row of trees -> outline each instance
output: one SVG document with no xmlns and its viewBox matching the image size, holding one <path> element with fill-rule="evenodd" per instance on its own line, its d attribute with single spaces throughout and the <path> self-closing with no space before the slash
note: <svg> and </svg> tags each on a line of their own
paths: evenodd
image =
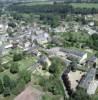
<svg viewBox="0 0 98 100">
<path fill-rule="evenodd" d="M 66 3 L 98 3 L 98 0 L 61 0 L 64 1 Z M 55 1 L 57 0 L 51 0 L 49 1 L 53 1 L 57 3 L 59 3 Z"/>
<path fill-rule="evenodd" d="M 74 14 L 72 13 L 77 14 L 93 14 L 98 13 L 98 9 L 94 8 L 74 8 L 72 5 L 68 4 L 60 4 L 46 5 L 41 5 L 37 6 L 39 5 L 34 5 L 30 6 L 18 4 L 14 4 L 8 8 L 10 12 L 11 11 L 15 11 L 21 13 L 54 13 L 65 14 L 70 13 Z"/>
</svg>

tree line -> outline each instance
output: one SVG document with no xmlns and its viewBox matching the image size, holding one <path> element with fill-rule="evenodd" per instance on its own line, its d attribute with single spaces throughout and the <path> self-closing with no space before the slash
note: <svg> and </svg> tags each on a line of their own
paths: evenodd
<svg viewBox="0 0 98 100">
<path fill-rule="evenodd" d="M 98 3 L 98 0 L 58 0 L 59 1 L 67 3 Z M 50 0 L 48 1 L 52 1 L 56 2 L 57 0 Z"/>
<path fill-rule="evenodd" d="M 80 8 L 78 7 L 79 8 L 74 8 L 72 5 L 68 4 L 55 4 L 55 3 L 52 5 L 48 4 L 50 5 L 41 5 L 37 6 L 39 5 L 34 5 L 30 6 L 29 4 L 29 6 L 16 3 L 17 4 L 14 4 L 9 7 L 8 8 L 9 11 L 15 11 L 19 13 L 51 13 L 66 14 L 94 14 L 98 13 L 98 9 L 96 8 Z"/>
</svg>

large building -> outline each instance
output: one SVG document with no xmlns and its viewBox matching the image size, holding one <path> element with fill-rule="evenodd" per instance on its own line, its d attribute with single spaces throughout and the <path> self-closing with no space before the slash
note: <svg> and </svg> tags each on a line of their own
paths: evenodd
<svg viewBox="0 0 98 100">
<path fill-rule="evenodd" d="M 83 88 L 88 91 L 86 92 L 89 94 L 94 94 L 98 85 L 96 84 L 95 79 L 96 72 L 96 68 L 92 68 L 88 70 L 87 74 L 83 77 L 82 78 L 80 82 L 79 87 Z"/>
</svg>

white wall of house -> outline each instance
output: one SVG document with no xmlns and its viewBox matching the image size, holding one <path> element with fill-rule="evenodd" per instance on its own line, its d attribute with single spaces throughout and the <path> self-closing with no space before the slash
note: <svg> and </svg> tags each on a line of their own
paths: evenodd
<svg viewBox="0 0 98 100">
<path fill-rule="evenodd" d="M 84 63 L 87 58 L 87 53 L 85 53 L 81 58 L 79 62 L 82 63 Z"/>
</svg>

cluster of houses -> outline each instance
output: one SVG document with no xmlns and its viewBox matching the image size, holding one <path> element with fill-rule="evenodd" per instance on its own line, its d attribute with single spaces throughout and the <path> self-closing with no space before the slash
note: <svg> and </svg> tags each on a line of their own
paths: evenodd
<svg viewBox="0 0 98 100">
<path fill-rule="evenodd" d="M 7 55 L 9 53 L 10 49 L 17 47 L 23 50 L 24 51 L 29 52 L 33 52 L 38 55 L 39 55 L 39 53 L 37 49 L 38 45 L 39 46 L 45 47 L 47 44 L 51 39 L 48 33 L 49 32 L 47 32 L 39 27 L 40 26 L 35 25 L 37 26 L 33 25 L 23 25 L 22 21 L 20 24 L 15 23 L 17 22 L 13 23 L 11 21 L 11 24 L 15 24 L 15 27 L 13 27 L 9 26 L 7 22 L 6 21 L 6 25 L 2 25 L 5 23 L 0 24 L 0 50 L 2 54 L 3 55 Z M 10 27 L 10 32 L 9 30 Z"/>
<path fill-rule="evenodd" d="M 87 23 L 83 24 L 82 24 L 78 22 L 70 20 L 72 21 L 61 21 L 61 24 L 57 27 L 53 29 L 53 32 L 59 33 L 60 32 L 82 32 L 90 34 L 88 35 L 97 34 L 98 32 L 98 27 L 96 25 L 96 19 L 94 19 L 92 15 L 85 15 L 85 19 L 84 17 L 85 21 L 87 21 Z M 78 17 L 81 17 L 81 15 L 78 15 Z"/>
</svg>

